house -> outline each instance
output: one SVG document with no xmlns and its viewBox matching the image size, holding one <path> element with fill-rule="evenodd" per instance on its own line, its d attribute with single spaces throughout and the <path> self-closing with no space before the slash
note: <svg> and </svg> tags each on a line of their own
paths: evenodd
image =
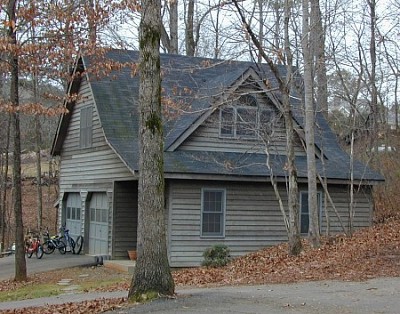
<svg viewBox="0 0 400 314">
<path fill-rule="evenodd" d="M 270 179 L 270 168 L 274 172 L 283 201 L 287 200 L 285 161 L 286 143 L 284 122 L 280 111 L 279 94 L 274 77 L 266 65 L 260 66 L 247 62 L 213 60 L 175 55 L 161 55 L 163 105 L 170 110 L 166 113 L 164 159 L 168 256 L 171 267 L 200 266 L 203 250 L 217 243 L 226 244 L 236 256 L 288 240 L 283 221 Z M 111 62 L 103 68 L 115 68 L 112 73 L 98 77 L 98 73 L 87 71 L 94 58 L 80 57 L 76 65 L 75 73 L 81 73 L 69 86 L 69 93 L 78 95 L 65 104 L 69 111 L 61 117 L 51 153 L 61 159 L 60 173 L 59 221 L 67 224 L 72 236 L 83 235 L 85 239 L 85 254 L 108 256 L 113 259 L 127 259 L 127 250 L 136 248 L 138 176 L 138 94 L 139 78 L 133 67 L 124 66 L 138 61 L 138 51 L 112 50 L 106 54 Z M 343 223 L 347 226 L 349 222 L 349 197 L 350 158 L 339 146 L 326 121 L 318 113 L 316 136 L 317 165 L 320 175 L 327 180 L 329 194 Z M 355 227 L 370 226 L 373 207 L 371 195 L 373 185 L 384 179 L 361 162 L 354 162 L 354 182 L 360 186 L 355 195 Z M 301 231 L 307 233 L 308 224 L 306 156 L 302 132 L 303 124 L 301 103 L 298 97 L 292 97 L 296 140 L 295 146 L 301 214 Z M 326 229 L 328 216 L 331 232 L 343 231 L 330 203 L 325 202 L 326 191 L 320 186 L 318 196 L 320 209 L 321 231 Z"/>
</svg>

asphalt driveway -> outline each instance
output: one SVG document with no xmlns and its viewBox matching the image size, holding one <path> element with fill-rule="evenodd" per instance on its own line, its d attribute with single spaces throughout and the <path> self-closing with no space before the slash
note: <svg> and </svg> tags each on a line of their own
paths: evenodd
<svg viewBox="0 0 400 314">
<path fill-rule="evenodd" d="M 64 255 L 60 254 L 57 250 L 52 254 L 46 255 L 45 253 L 41 259 L 37 259 L 35 254 L 30 258 L 26 258 L 27 268 L 28 275 L 35 273 L 41 272 L 68 267 L 96 265 L 96 259 L 94 256 L 80 255 L 75 255 L 68 252 Z M 0 259 L 0 281 L 11 279 L 13 279 L 15 275 L 15 255 L 11 255 L 1 258 Z"/>
<path fill-rule="evenodd" d="M 289 313 L 312 314 L 341 314 L 400 313 L 400 278 L 380 278 L 362 282 L 328 281 L 294 283 L 296 284 L 274 284 L 255 286 L 230 286 L 214 288 L 203 288 L 178 290 L 178 296 L 174 299 L 161 299 L 145 304 L 136 305 L 131 308 L 118 310 L 110 313 L 120 314 L 135 313 L 151 313 L 174 314 L 178 313 L 193 314 L 211 313 L 228 314 L 242 313 L 263 314 L 281 314 Z"/>
</svg>

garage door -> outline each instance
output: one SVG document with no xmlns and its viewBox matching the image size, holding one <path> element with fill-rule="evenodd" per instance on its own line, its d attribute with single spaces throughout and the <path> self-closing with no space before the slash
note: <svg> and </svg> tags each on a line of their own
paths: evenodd
<svg viewBox="0 0 400 314">
<path fill-rule="evenodd" d="M 92 197 L 91 197 L 89 209 L 90 213 L 89 238 L 89 254 L 98 255 L 104 255 L 108 254 L 108 212 L 109 212 L 107 196 L 106 193 L 93 193 Z"/>
<path fill-rule="evenodd" d="M 66 228 L 70 230 L 69 231 L 70 235 L 72 236 L 74 240 L 81 234 L 81 198 L 79 193 L 69 193 L 67 198 L 66 207 L 66 211 L 65 215 L 66 221 Z"/>
</svg>

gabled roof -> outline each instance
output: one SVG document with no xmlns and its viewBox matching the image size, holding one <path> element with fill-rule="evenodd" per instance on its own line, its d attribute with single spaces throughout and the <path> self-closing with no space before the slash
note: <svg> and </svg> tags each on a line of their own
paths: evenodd
<svg viewBox="0 0 400 314">
<path fill-rule="evenodd" d="M 265 90 L 266 95 L 275 94 L 274 99 L 279 99 L 276 78 L 266 65 L 259 66 L 251 62 L 225 61 L 175 55 L 161 54 L 163 96 L 169 98 L 175 103 L 181 103 L 191 106 L 187 113 L 180 113 L 173 119 L 165 123 L 165 176 L 176 174 L 201 174 L 264 177 L 269 175 L 264 154 L 250 154 L 184 151 L 175 150 L 215 109 L 215 103 L 221 103 L 227 92 L 251 76 L 259 82 L 268 81 L 269 90 Z M 110 146 L 133 173 L 138 170 L 138 99 L 139 75 L 132 75 L 131 69 L 127 67 L 113 71 L 109 76 L 98 79 L 87 73 L 91 85 L 96 107 L 106 139 Z M 317 128 L 315 141 L 316 145 L 325 157 L 324 164 L 317 165 L 322 176 L 345 181 L 349 178 L 349 156 L 342 150 L 322 114 L 317 114 Z M 355 180 L 378 181 L 383 180 L 382 176 L 370 169 L 362 163 L 356 162 L 354 166 L 354 176 Z M 137 51 L 111 50 L 107 54 L 107 58 L 122 63 L 138 62 L 139 55 Z M 61 119 L 56 137 L 53 145 L 52 154 L 56 155 L 60 153 L 69 120 L 70 112 Z M 296 124 L 302 129 L 303 119 L 301 100 L 298 96 L 292 98 L 293 115 Z M 285 156 L 272 156 L 275 175 L 284 177 Z M 298 157 L 296 161 L 299 177 L 307 177 L 305 157 Z M 78 63 L 78 70 L 90 67 L 92 61 L 91 57 L 81 57 Z M 80 80 L 75 80 L 70 87 L 71 92 L 79 89 Z M 72 111 L 73 106 L 67 104 Z"/>
</svg>

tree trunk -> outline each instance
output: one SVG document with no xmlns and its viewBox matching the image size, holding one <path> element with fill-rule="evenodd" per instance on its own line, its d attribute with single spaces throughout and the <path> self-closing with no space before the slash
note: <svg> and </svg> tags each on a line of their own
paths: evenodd
<svg viewBox="0 0 400 314">
<path fill-rule="evenodd" d="M 291 14 L 291 5 L 289 1 L 285 1 L 284 26 L 284 42 L 286 58 L 286 71 L 287 71 L 285 84 L 280 86 L 281 91 L 286 133 L 286 145 L 289 184 L 288 197 L 289 221 L 290 231 L 288 235 L 289 249 L 289 255 L 299 255 L 302 249 L 302 245 L 299 228 L 298 190 L 297 175 L 297 169 L 295 163 L 295 152 L 294 148 L 295 144 L 293 121 L 293 118 L 291 112 L 290 100 L 289 96 L 292 85 L 292 67 L 293 61 L 292 52 L 290 46 L 289 29 L 289 25 Z"/>
<path fill-rule="evenodd" d="M 16 245 L 15 260 L 15 281 L 25 281 L 27 278 L 27 273 L 25 256 L 24 235 L 22 213 L 22 196 L 21 165 L 21 145 L 20 122 L 19 114 L 16 110 L 12 112 L 13 142 L 13 204 L 15 220 L 15 241 Z M 13 51 L 10 54 L 11 75 L 10 80 L 10 97 L 13 107 L 16 108 L 19 104 L 19 69 L 17 52 Z M 17 42 L 16 31 L 16 4 L 17 0 L 10 0 L 8 4 L 8 14 L 9 18 L 8 33 L 9 40 L 12 45 L 16 46 Z"/>
<path fill-rule="evenodd" d="M 278 82 L 280 91 L 282 96 L 282 112 L 284 116 L 287 139 L 287 163 L 289 182 L 288 200 L 289 220 L 289 229 L 288 233 L 289 251 L 289 255 L 298 255 L 302 249 L 302 245 L 298 225 L 299 221 L 298 208 L 298 197 L 297 170 L 295 165 L 294 142 L 294 133 L 292 112 L 290 106 L 290 99 L 289 97 L 292 84 L 292 55 L 290 47 L 289 34 L 289 25 L 291 14 L 291 8 L 292 2 L 285 0 L 285 40 L 286 64 L 286 81 L 283 80 L 280 73 L 275 65 L 265 52 L 257 38 L 247 22 L 238 4 L 238 0 L 232 0 L 240 16 L 242 22 L 251 38 L 253 43 L 269 66 L 274 76 Z"/>
<path fill-rule="evenodd" d="M 188 8 L 187 10 L 185 35 L 186 41 L 186 55 L 189 56 L 194 56 L 195 54 L 195 50 L 194 27 L 194 0 L 189 0 L 188 3 Z"/>
<path fill-rule="evenodd" d="M 320 243 L 319 226 L 319 217 L 317 199 L 317 183 L 314 135 L 315 129 L 315 116 L 313 95 L 314 87 L 313 76 L 312 47 L 314 47 L 315 39 L 311 31 L 315 25 L 314 14 L 310 14 L 318 5 L 319 7 L 318 0 L 303 0 L 302 4 L 303 10 L 303 30 L 302 43 L 304 63 L 304 84 L 305 120 L 305 135 L 307 159 L 308 189 L 309 230 L 309 238 L 313 247 L 319 247 Z"/>
<path fill-rule="evenodd" d="M 172 295 L 174 291 L 174 282 L 170 271 L 167 254 L 164 197 L 163 150 L 163 130 L 161 112 L 161 86 L 160 63 L 161 9 L 161 0 L 147 0 L 142 2 L 142 13 L 139 31 L 140 59 L 140 83 L 139 92 L 140 108 L 139 112 L 140 116 L 139 188 L 138 193 L 138 226 L 137 261 L 131 287 L 129 293 L 129 299 L 139 301 L 144 301 L 162 295 Z"/>
<path fill-rule="evenodd" d="M 178 53 L 178 0 L 172 0 L 174 1 L 169 1 L 170 11 L 170 48 L 169 53 L 176 54 Z"/>
</svg>

